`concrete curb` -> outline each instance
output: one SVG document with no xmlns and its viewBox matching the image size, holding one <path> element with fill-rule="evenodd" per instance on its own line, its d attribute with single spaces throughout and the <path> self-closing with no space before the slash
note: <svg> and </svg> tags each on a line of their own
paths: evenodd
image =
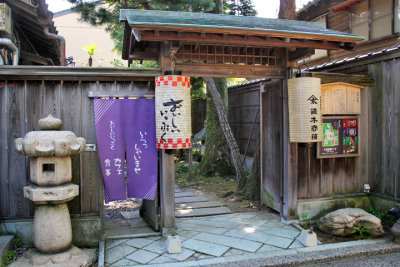
<svg viewBox="0 0 400 267">
<path fill-rule="evenodd" d="M 8 251 L 13 250 L 14 246 L 14 236 L 10 235 L 6 235 L 8 236 L 0 236 L 0 266 L 2 265 L 4 256 L 5 256 Z"/>
<path fill-rule="evenodd" d="M 176 263 L 178 262 L 171 263 L 148 265 L 135 265 L 138 266 L 207 266 L 224 266 L 228 267 L 241 266 L 294 266 L 302 264 L 341 259 L 364 255 L 384 254 L 385 253 L 400 252 L 400 245 L 393 242 L 387 239 L 378 239 L 376 240 L 367 240 L 353 241 L 309 247 L 288 250 L 284 251 L 249 254 L 239 256 L 225 257 L 195 261 L 184 262 Z"/>
</svg>

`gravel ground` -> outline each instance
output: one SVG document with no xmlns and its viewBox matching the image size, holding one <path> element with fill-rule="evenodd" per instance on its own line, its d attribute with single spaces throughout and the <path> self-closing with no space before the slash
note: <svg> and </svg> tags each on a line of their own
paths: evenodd
<svg viewBox="0 0 400 267">
<path fill-rule="evenodd" d="M 113 201 L 105 204 L 104 207 L 105 211 L 104 216 L 105 214 L 105 219 L 116 219 L 120 218 L 121 219 L 123 218 L 120 212 L 131 211 L 139 210 L 140 207 L 142 203 L 142 199 L 137 199 L 131 198 L 126 200 L 120 201 Z"/>
</svg>

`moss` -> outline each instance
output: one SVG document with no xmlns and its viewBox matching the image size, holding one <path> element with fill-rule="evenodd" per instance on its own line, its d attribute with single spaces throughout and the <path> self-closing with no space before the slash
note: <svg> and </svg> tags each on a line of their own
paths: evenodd
<svg viewBox="0 0 400 267">
<path fill-rule="evenodd" d="M 265 200 L 265 204 L 269 207 L 274 207 L 275 200 L 273 196 L 264 188 L 263 191 L 264 195 L 263 197 Z"/>
</svg>

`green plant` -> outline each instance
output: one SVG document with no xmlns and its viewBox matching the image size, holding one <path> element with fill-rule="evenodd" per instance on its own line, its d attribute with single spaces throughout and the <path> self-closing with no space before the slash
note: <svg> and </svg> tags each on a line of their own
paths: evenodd
<svg viewBox="0 0 400 267">
<path fill-rule="evenodd" d="M 21 238 L 17 237 L 14 239 L 14 243 L 17 248 L 21 248 L 22 247 L 24 243 Z"/>
<path fill-rule="evenodd" d="M 87 246 L 89 248 L 93 248 L 91 249 L 95 248 L 98 248 L 99 247 L 97 243 L 88 243 Z"/>
<path fill-rule="evenodd" d="M 112 66 L 115 67 L 125 67 L 124 63 L 120 60 L 118 59 L 112 59 L 114 60 L 110 61 L 110 64 L 114 65 Z"/>
<path fill-rule="evenodd" d="M 97 44 L 93 43 L 89 45 L 84 45 L 84 46 L 83 50 L 87 52 L 90 57 L 94 55 L 95 53 L 96 52 L 101 50 L 97 50 Z"/>
<path fill-rule="evenodd" d="M 308 229 L 308 226 L 306 221 L 308 216 L 306 213 L 302 213 L 301 218 L 301 227 L 305 229 Z"/>
<path fill-rule="evenodd" d="M 3 267 L 11 263 L 14 259 L 15 255 L 14 251 L 8 251 L 5 256 L 4 255 L 2 266 L 0 267 Z"/>
<path fill-rule="evenodd" d="M 362 239 L 366 238 L 368 237 L 368 233 L 371 229 L 372 228 L 368 226 L 364 226 L 356 227 L 358 226 L 353 226 L 353 230 L 354 228 L 357 232 L 357 236 Z"/>
<path fill-rule="evenodd" d="M 378 206 L 375 210 L 373 207 L 369 207 L 366 209 L 366 213 L 367 212 L 375 216 L 381 220 L 387 215 L 387 212 L 383 212 Z"/>
</svg>

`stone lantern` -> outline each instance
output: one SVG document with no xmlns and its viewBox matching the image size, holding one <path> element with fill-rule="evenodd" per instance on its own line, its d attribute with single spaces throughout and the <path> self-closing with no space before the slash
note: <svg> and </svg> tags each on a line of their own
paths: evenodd
<svg viewBox="0 0 400 267">
<path fill-rule="evenodd" d="M 87 256 L 82 254 L 78 248 L 71 246 L 72 238 L 72 230 L 69 211 L 66 202 L 71 200 L 79 194 L 79 186 L 71 183 L 72 178 L 71 163 L 71 155 L 80 153 L 84 151 L 86 144 L 85 138 L 77 137 L 72 131 L 59 131 L 62 125 L 62 121 L 50 115 L 47 117 L 39 120 L 39 127 L 41 131 L 34 131 L 28 132 L 24 138 L 19 138 L 15 140 L 15 149 L 21 154 L 30 156 L 30 175 L 31 185 L 24 187 L 24 196 L 32 201 L 36 204 L 34 219 L 34 244 L 37 251 L 30 251 L 31 264 L 42 265 L 49 263 L 57 264 L 69 262 L 73 256 L 83 256 L 82 261 L 89 261 Z"/>
</svg>

